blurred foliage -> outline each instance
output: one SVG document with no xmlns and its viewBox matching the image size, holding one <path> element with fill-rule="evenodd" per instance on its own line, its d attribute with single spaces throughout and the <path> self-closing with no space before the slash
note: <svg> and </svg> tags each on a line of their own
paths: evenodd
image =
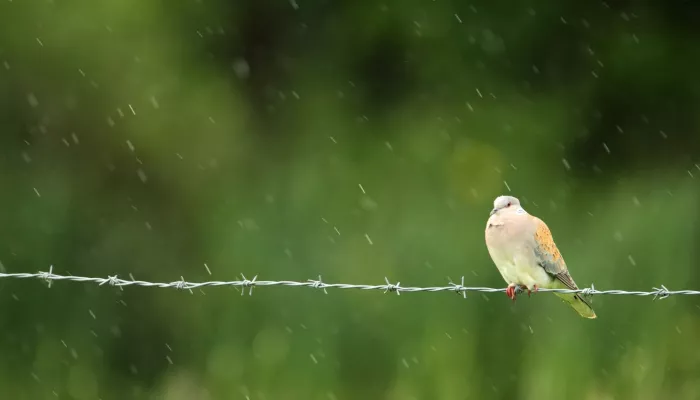
<svg viewBox="0 0 700 400">
<path fill-rule="evenodd" d="M 686 1 L 591 2 L 519 1 L 256 1 L 15 0 L 0 3 L 0 257 L 2 268 L 12 272 L 47 270 L 92 276 L 120 275 L 155 281 L 235 280 L 242 273 L 267 279 L 307 280 L 321 274 L 326 282 L 382 283 L 385 276 L 404 285 L 442 285 L 463 275 L 470 286 L 505 287 L 485 248 L 483 231 L 493 197 L 508 192 L 520 197 L 527 210 L 547 221 L 578 285 L 643 291 L 662 284 L 673 289 L 700 287 L 697 259 L 700 161 L 699 3 Z M 503 295 L 408 294 L 397 297 L 367 292 L 266 288 L 246 297 L 227 287 L 189 292 L 131 287 L 123 289 L 57 282 L 49 289 L 35 281 L 0 281 L 0 395 L 14 399 L 561 399 L 696 399 L 700 394 L 700 302 L 684 296 L 657 302 L 635 297 L 596 297 L 597 321 L 584 320 L 549 294 L 512 303 Z"/>
</svg>

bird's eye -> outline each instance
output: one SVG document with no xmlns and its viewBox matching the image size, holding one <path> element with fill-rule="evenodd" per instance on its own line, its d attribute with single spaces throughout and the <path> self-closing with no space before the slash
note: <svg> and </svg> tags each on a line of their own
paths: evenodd
<svg viewBox="0 0 700 400">
<path fill-rule="evenodd" d="M 508 202 L 507 205 L 507 207 L 510 207 L 511 206 L 511 202 Z"/>
</svg>

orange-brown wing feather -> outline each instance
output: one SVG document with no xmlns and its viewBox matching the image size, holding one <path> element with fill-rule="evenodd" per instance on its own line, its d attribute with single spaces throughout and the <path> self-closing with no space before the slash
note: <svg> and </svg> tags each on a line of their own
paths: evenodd
<svg viewBox="0 0 700 400">
<path fill-rule="evenodd" d="M 563 258 L 554 241 L 551 232 L 546 224 L 538 218 L 534 217 L 536 222 L 535 239 L 536 245 L 535 252 L 540 264 L 547 272 L 555 277 L 570 289 L 574 290 L 578 289 L 575 283 L 569 273 Z"/>
<path fill-rule="evenodd" d="M 563 258 L 554 241 L 551 232 L 545 223 L 538 218 L 534 217 L 536 222 L 535 239 L 536 244 L 535 253 L 540 265 L 548 273 L 565 285 L 569 290 L 579 290 L 569 272 Z M 575 295 L 576 298 L 586 304 L 590 307 L 590 303 L 579 295 Z"/>
</svg>

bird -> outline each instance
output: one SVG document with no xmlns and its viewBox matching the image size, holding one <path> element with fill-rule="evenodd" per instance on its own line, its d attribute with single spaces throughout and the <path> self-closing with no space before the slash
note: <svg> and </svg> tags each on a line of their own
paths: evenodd
<svg viewBox="0 0 700 400">
<path fill-rule="evenodd" d="M 491 258 L 508 286 L 506 290 L 506 295 L 515 302 L 517 288 L 526 288 L 529 296 L 540 288 L 579 290 L 572 277 L 562 256 L 553 239 L 550 229 L 542 220 L 525 211 L 516 197 L 503 195 L 495 198 L 485 229 L 485 242 Z M 589 302 L 578 293 L 554 293 L 567 303 L 582 317 L 593 319 L 597 317 Z"/>
</svg>

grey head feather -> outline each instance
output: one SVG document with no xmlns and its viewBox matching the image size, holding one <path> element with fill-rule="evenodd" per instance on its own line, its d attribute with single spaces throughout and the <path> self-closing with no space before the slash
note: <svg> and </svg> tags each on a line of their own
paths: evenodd
<svg viewBox="0 0 700 400">
<path fill-rule="evenodd" d="M 517 198 L 512 196 L 503 195 L 498 197 L 494 200 L 493 209 L 490 214 L 491 215 L 495 214 L 500 210 L 506 208 L 512 207 L 517 208 L 521 208 L 519 200 Z"/>
</svg>

